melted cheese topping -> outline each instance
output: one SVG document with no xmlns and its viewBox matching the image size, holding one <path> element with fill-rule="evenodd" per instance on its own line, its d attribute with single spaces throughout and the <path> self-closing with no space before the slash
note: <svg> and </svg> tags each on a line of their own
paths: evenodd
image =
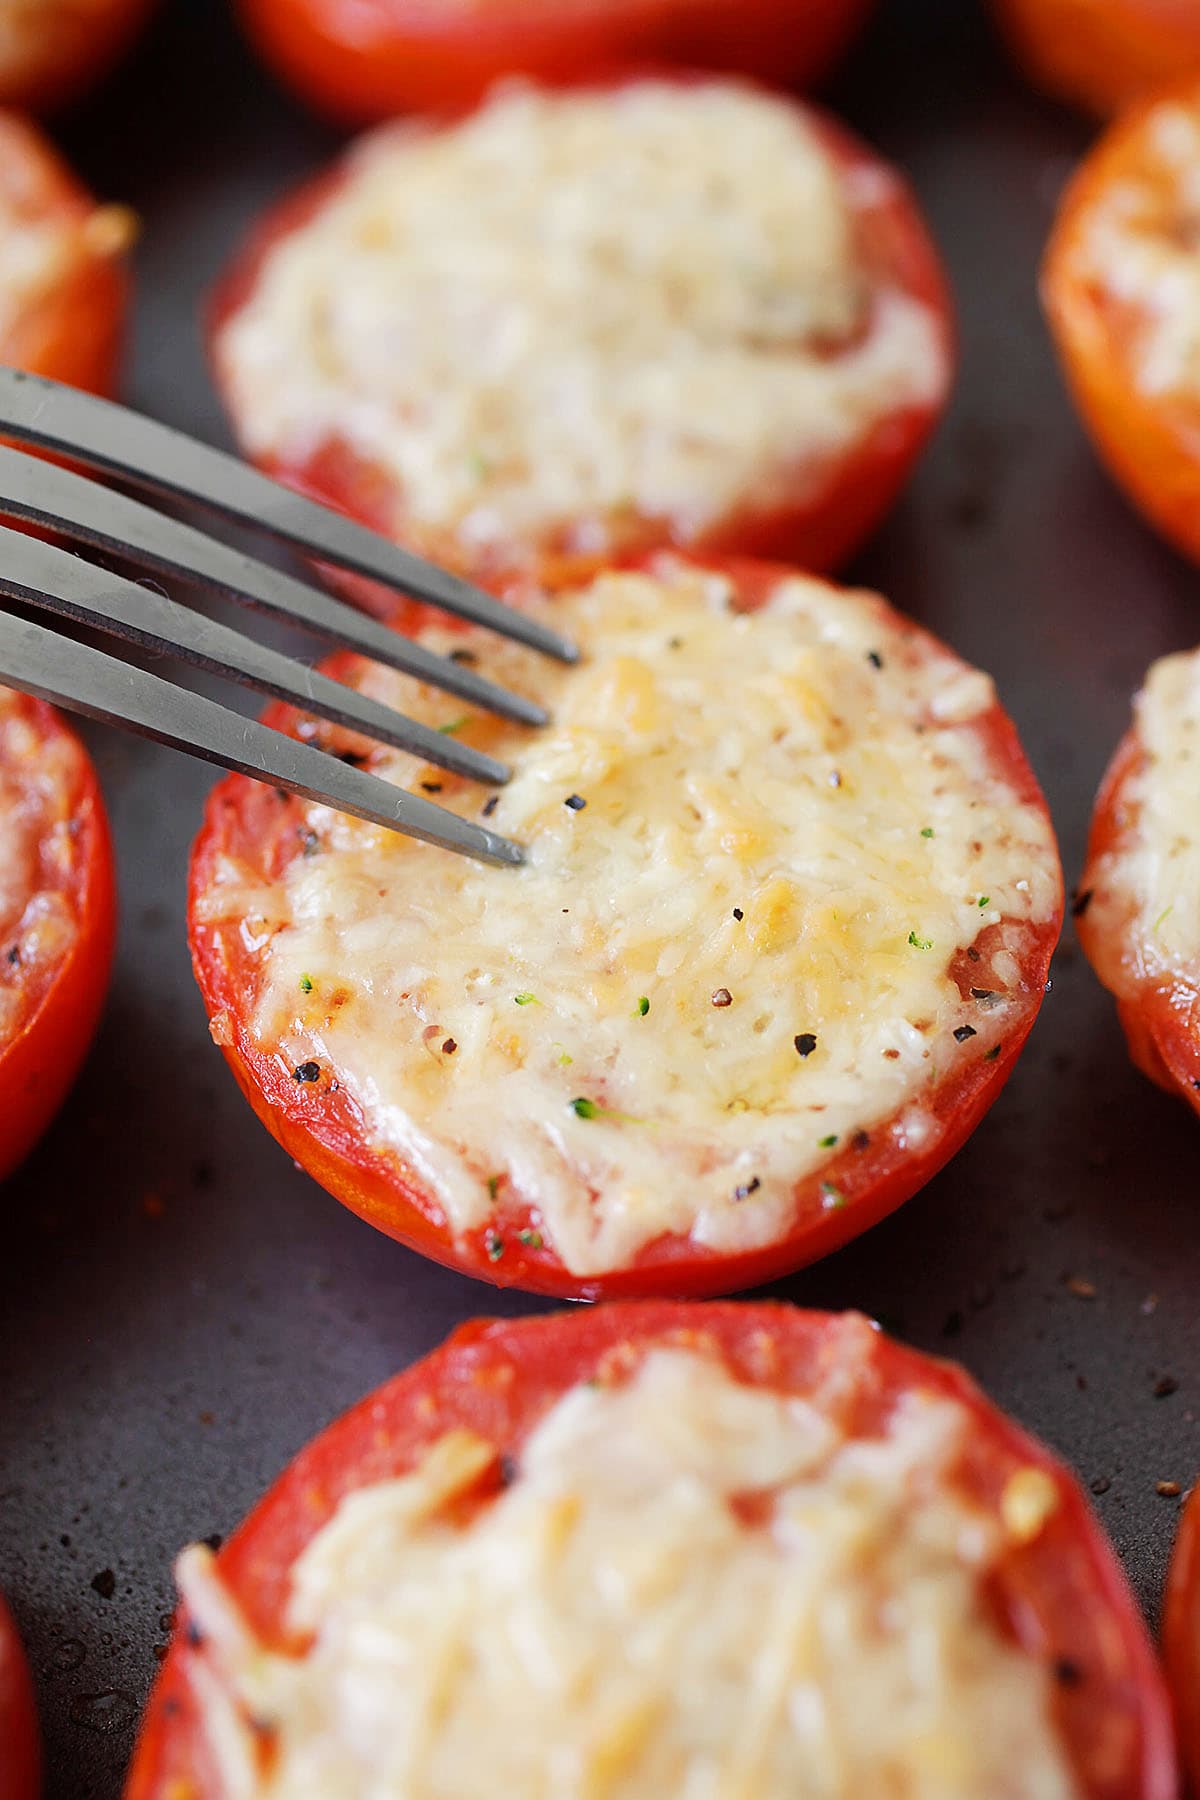
<svg viewBox="0 0 1200 1800">
<path fill-rule="evenodd" d="M 638 515 L 665 522 L 685 539 L 744 507 L 794 500 L 810 464 L 814 485 L 823 466 L 897 408 L 936 402 L 947 381 L 946 356 L 932 312 L 897 290 L 869 288 L 855 246 L 855 211 L 886 196 L 887 174 L 843 177 L 796 106 L 735 85 L 638 82 L 618 91 L 557 97 L 511 86 L 460 125 L 435 132 L 400 125 L 371 136 L 351 154 L 347 178 L 311 219 L 268 253 L 253 293 L 218 334 L 216 356 L 245 447 L 256 457 L 296 464 L 334 437 L 384 470 L 396 488 L 392 530 L 454 534 L 470 550 L 548 540 L 598 554 L 620 541 Z"/>
<path fill-rule="evenodd" d="M 1152 666 L 1135 706 L 1136 730 L 1146 755 L 1143 764 L 1124 786 L 1121 801 L 1126 829 L 1118 843 L 1089 869 L 1087 879 L 1095 894 L 1083 921 L 1090 951 L 1103 958 L 1105 977 L 1118 993 L 1130 995 L 1140 981 L 1174 975 L 1200 988 L 1200 651 L 1166 657 Z"/>
<path fill-rule="evenodd" d="M 77 934 L 77 919 L 68 897 L 52 884 L 70 869 L 73 854 L 67 796 L 76 790 L 80 752 L 73 740 L 60 736 L 48 741 L 32 727 L 23 712 L 23 702 L 9 690 L 0 688 L 0 1051 L 25 1021 L 51 971 L 59 965 Z"/>
<path fill-rule="evenodd" d="M 1150 395 L 1181 391 L 1200 398 L 1200 106 L 1172 98 L 1153 109 L 1138 128 L 1137 170 L 1105 184 L 1090 203 L 1082 253 L 1105 291 L 1133 313 L 1123 329 L 1123 344 L 1140 388 Z"/>
<path fill-rule="evenodd" d="M 995 701 L 988 679 L 922 642 L 878 599 L 799 576 L 778 582 L 761 612 L 735 613 L 725 577 L 663 560 L 657 574 L 609 575 L 538 610 L 574 636 L 586 659 L 567 671 L 481 634 L 422 633 L 433 646 L 459 645 L 506 685 L 548 701 L 555 723 L 540 734 L 464 716 L 458 703 L 375 667 L 370 691 L 511 761 L 516 773 L 490 810 L 489 824 L 528 845 L 526 865 L 504 873 L 311 807 L 304 847 L 280 882 L 263 889 L 238 861 L 222 863 L 197 918 L 237 921 L 262 970 L 253 1030 L 261 1048 L 335 1075 L 362 1109 L 370 1137 L 418 1171 L 458 1234 L 487 1224 L 512 1189 L 532 1205 L 562 1261 L 580 1275 L 621 1266 L 658 1235 L 672 1231 L 727 1250 L 773 1242 L 794 1218 L 793 1187 L 859 1129 L 891 1118 L 896 1150 L 930 1145 L 939 1128 L 924 1102 L 960 1061 L 988 1055 L 1031 1003 L 1002 927 L 1054 916 L 1060 893 L 1056 850 L 1044 811 L 1018 801 L 973 726 Z M 373 769 L 478 818 L 480 791 L 397 753 L 375 752 Z M 961 993 L 950 964 L 990 924 L 1002 928 L 982 999 Z"/>
<path fill-rule="evenodd" d="M 287 1659 L 255 1644 L 204 1551 L 180 1559 L 181 1589 L 211 1648 L 197 1686 L 229 1800 L 480 1800 L 495 1793 L 544 1800 L 859 1800 L 868 1794 L 941 1800 L 1064 1800 L 1078 1792 L 1051 1723 L 1049 1671 L 1000 1636 L 982 1581 L 1007 1542 L 1004 1528 L 956 1495 L 948 1474 L 969 1419 L 958 1403 L 913 1394 L 897 1408 L 881 1437 L 846 1443 L 807 1401 L 741 1385 L 705 1355 L 661 1347 L 621 1387 L 578 1386 L 555 1405 L 526 1442 L 516 1479 L 463 1526 L 448 1511 L 495 1463 L 496 1449 L 464 1429 L 441 1438 L 410 1475 L 353 1493 L 304 1551 L 294 1570 L 286 1623 L 311 1641 L 306 1655 Z M 247 1710 L 271 1741 L 267 1774 L 243 1715 Z"/>
</svg>

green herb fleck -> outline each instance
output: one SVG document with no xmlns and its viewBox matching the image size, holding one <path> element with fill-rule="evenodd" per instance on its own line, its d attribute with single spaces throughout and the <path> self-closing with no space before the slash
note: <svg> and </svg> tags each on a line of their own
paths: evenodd
<svg viewBox="0 0 1200 1800">
<path fill-rule="evenodd" d="M 533 993 L 525 991 L 514 996 L 514 1003 L 519 1006 L 525 1006 L 537 1003 L 536 997 Z"/>
<path fill-rule="evenodd" d="M 1169 916 L 1173 910 L 1173 902 L 1164 909 L 1156 919 L 1152 927 L 1152 933 L 1156 934 Z"/>
<path fill-rule="evenodd" d="M 837 1134 L 831 1134 L 824 1137 L 819 1140 L 819 1147 L 825 1149 L 831 1148 L 837 1145 L 838 1139 Z"/>
<path fill-rule="evenodd" d="M 581 1096 L 570 1100 L 570 1108 L 579 1119 L 590 1120 L 601 1118 L 631 1124 L 642 1124 L 642 1120 L 609 1108 L 589 1098 Z"/>
<path fill-rule="evenodd" d="M 439 726 L 438 730 L 441 735 L 455 735 L 469 722 L 470 714 L 464 714 Z"/>
<path fill-rule="evenodd" d="M 494 1174 L 487 1178 L 487 1187 L 489 1196 L 493 1201 L 496 1198 L 501 1178 L 500 1174 Z"/>
<path fill-rule="evenodd" d="M 312 979 L 306 972 L 300 975 L 299 984 L 301 991 L 306 994 L 310 994 L 313 990 L 314 985 Z"/>
<path fill-rule="evenodd" d="M 837 1185 L 831 1182 L 823 1181 L 821 1185 L 822 1206 L 824 1210 L 838 1210 L 846 1204 L 845 1196 Z"/>
<path fill-rule="evenodd" d="M 473 477 L 479 481 L 485 480 L 491 471 L 491 464 L 487 456 L 478 450 L 474 450 L 468 457 L 468 466 Z"/>
<path fill-rule="evenodd" d="M 987 908 L 990 903 L 990 896 L 983 895 L 978 898 L 978 906 L 981 910 Z"/>
<path fill-rule="evenodd" d="M 562 1045 L 556 1045 L 555 1047 L 558 1053 L 556 1058 L 557 1064 L 561 1067 L 566 1067 L 572 1064 L 573 1058 Z"/>
<path fill-rule="evenodd" d="M 639 998 L 637 1005 L 637 1012 L 638 1016 L 644 1017 L 650 1012 L 650 1000 L 646 995 Z"/>
<path fill-rule="evenodd" d="M 924 951 L 933 949 L 933 941 L 917 935 L 919 934 L 913 929 L 909 934 L 907 942 L 912 947 Z"/>
<path fill-rule="evenodd" d="M 524 1246 L 539 1251 L 543 1246 L 543 1240 L 539 1231 L 528 1229 L 521 1229 L 518 1234 L 519 1240 Z"/>
<path fill-rule="evenodd" d="M 495 1232 L 489 1231 L 485 1237 L 485 1248 L 490 1261 L 497 1262 L 503 1256 L 505 1248 L 504 1240 Z"/>
<path fill-rule="evenodd" d="M 935 835 L 934 827 L 926 827 L 921 830 L 920 834 L 923 838 L 932 839 Z"/>
</svg>

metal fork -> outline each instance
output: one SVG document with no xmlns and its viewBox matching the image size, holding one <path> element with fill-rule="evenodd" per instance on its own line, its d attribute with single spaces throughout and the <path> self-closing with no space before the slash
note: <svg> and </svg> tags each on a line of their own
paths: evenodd
<svg viewBox="0 0 1200 1800">
<path fill-rule="evenodd" d="M 196 505 L 567 663 L 578 654 L 568 639 L 347 518 L 301 496 L 229 456 L 109 402 L 14 369 L 0 368 L 0 437 L 54 451 L 159 496 Z M 524 860 L 520 845 L 340 759 L 42 625 L 0 610 L 0 681 L 88 716 L 120 726 L 315 801 L 447 849 L 510 866 Z M 436 654 L 317 588 L 80 474 L 0 445 L 0 513 L 47 527 L 93 549 L 112 552 L 161 578 L 209 588 L 305 628 L 333 645 L 352 649 L 505 719 L 533 726 L 547 722 L 544 708 L 483 678 L 464 662 Z M 470 779 L 498 787 L 510 777 L 507 766 L 440 730 L 412 719 L 136 581 L 127 580 L 34 537 L 0 526 L 0 594 L 218 673 Z"/>
</svg>

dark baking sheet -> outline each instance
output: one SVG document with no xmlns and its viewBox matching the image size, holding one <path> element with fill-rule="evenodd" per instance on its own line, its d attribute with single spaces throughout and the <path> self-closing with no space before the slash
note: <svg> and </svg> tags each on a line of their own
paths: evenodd
<svg viewBox="0 0 1200 1800">
<path fill-rule="evenodd" d="M 172 1555 L 185 1540 L 228 1532 L 292 1453 L 335 1413 L 476 1311 L 526 1311 L 541 1303 L 474 1285 L 389 1244 L 297 1171 L 251 1117 L 210 1042 L 188 967 L 183 922 L 185 857 L 210 777 L 204 768 L 131 739 L 92 733 L 116 829 L 125 909 L 118 965 L 105 1025 L 81 1083 L 46 1144 L 2 1193 L 6 1251 L 0 1262 L 0 1577 L 29 1643 L 48 1749 L 48 1800 L 112 1800 L 165 1633 Z M 1088 135 L 1084 124 L 1022 92 L 968 0 L 888 4 L 833 97 L 863 133 L 910 170 L 950 263 L 961 314 L 962 372 L 952 413 L 905 502 L 855 571 L 995 674 L 1051 799 L 1069 878 L 1079 866 L 1091 797 L 1147 661 L 1200 638 L 1197 578 L 1149 536 L 1098 472 L 1064 398 L 1035 305 L 1035 265 L 1058 188 Z M 1155 1493 L 1160 1478 L 1187 1484 L 1200 1464 L 1200 1142 L 1195 1121 L 1131 1070 L 1110 1005 L 1067 931 L 1043 1016 L 1008 1091 L 955 1163 L 889 1223 L 779 1290 L 802 1304 L 863 1307 L 920 1346 L 961 1358 L 992 1394 L 1061 1451 L 1082 1474 L 1152 1616 L 1179 1504 Z M 125 73 L 63 135 L 97 191 L 135 204 L 145 220 L 127 395 L 137 406 L 206 437 L 224 436 L 199 349 L 197 301 L 241 228 L 267 200 L 330 154 L 334 136 L 290 107 L 254 67 L 217 3 L 175 0 Z"/>
</svg>

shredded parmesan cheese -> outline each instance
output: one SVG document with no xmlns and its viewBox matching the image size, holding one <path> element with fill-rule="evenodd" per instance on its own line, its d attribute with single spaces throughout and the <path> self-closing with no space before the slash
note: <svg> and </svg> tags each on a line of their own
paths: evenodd
<svg viewBox="0 0 1200 1800">
<path fill-rule="evenodd" d="M 1088 879 L 1094 893 L 1084 922 L 1090 949 L 1107 984 L 1120 995 L 1132 996 L 1141 981 L 1177 977 L 1200 988 L 1200 651 L 1170 656 L 1154 663 L 1135 705 L 1135 722 L 1145 759 L 1124 787 L 1121 837 L 1090 869 Z"/>
<path fill-rule="evenodd" d="M 992 1055 L 1032 1003 L 1015 954 L 1025 928 L 1056 915 L 1061 877 L 1045 812 L 1019 799 L 975 727 L 995 702 L 990 681 L 914 635 L 879 599 L 799 576 L 778 581 L 762 611 L 738 613 L 726 577 L 663 558 L 653 574 L 612 574 L 536 609 L 576 637 L 585 658 L 569 671 L 479 633 L 423 632 L 432 647 L 456 647 L 509 687 L 546 699 L 555 722 L 540 734 L 462 714 L 459 703 L 375 666 L 364 678 L 374 695 L 511 761 L 514 779 L 494 797 L 397 753 L 376 751 L 372 769 L 473 818 L 487 800 L 490 824 L 529 847 L 524 867 L 504 874 L 311 806 L 302 816 L 302 855 L 266 887 L 234 857 L 220 861 L 195 917 L 237 931 L 261 969 L 252 1030 L 260 1048 L 319 1079 L 337 1079 L 362 1109 L 370 1139 L 418 1172 L 458 1234 L 487 1225 L 512 1190 L 536 1209 L 539 1231 L 576 1274 L 619 1268 L 663 1232 L 733 1251 L 774 1241 L 793 1219 L 795 1185 L 861 1129 L 887 1124 L 896 1149 L 930 1149 L 942 1128 L 930 1107 L 940 1081 L 962 1062 Z M 996 927 L 973 994 L 952 972 L 956 956 Z"/>
<path fill-rule="evenodd" d="M 181 1590 L 207 1647 L 190 1665 L 224 1800 L 479 1800 L 498 1793 L 530 1800 L 856 1800 L 882 1794 L 937 1800 L 1066 1800 L 1078 1792 L 1050 1719 L 1050 1671 L 1002 1637 L 983 1583 L 1007 1543 L 1003 1528 L 956 1493 L 949 1474 L 969 1418 L 959 1403 L 912 1393 L 873 1438 L 845 1442 L 811 1402 L 737 1384 L 718 1361 L 698 1352 L 658 1347 L 621 1386 L 580 1385 L 555 1404 L 525 1444 L 514 1479 L 462 1525 L 449 1512 L 496 1459 L 496 1448 L 461 1429 L 436 1442 L 410 1475 L 354 1492 L 303 1552 L 293 1572 L 286 1622 L 310 1647 L 291 1658 L 257 1645 L 206 1551 L 189 1551 L 179 1564 Z M 845 1321 L 843 1351 L 862 1358 L 864 1322 Z"/>
<path fill-rule="evenodd" d="M 856 211 L 878 202 L 887 174 L 844 177 L 797 105 L 734 84 L 640 81 L 614 91 L 555 96 L 511 85 L 455 127 L 388 126 L 352 151 L 344 179 L 310 218 L 269 250 L 252 292 L 218 333 L 216 357 L 244 446 L 256 457 L 296 465 L 332 439 L 346 443 L 391 479 L 395 532 L 451 534 L 473 554 L 499 545 L 548 543 L 600 554 L 620 543 L 633 517 L 656 519 L 680 542 L 746 507 L 794 500 L 805 482 L 899 407 L 930 405 L 946 387 L 946 357 L 932 309 L 865 274 L 855 236 Z"/>
<path fill-rule="evenodd" d="M 1082 253 L 1100 288 L 1126 310 L 1121 329 L 1122 345 L 1140 388 L 1150 396 L 1180 392 L 1200 398 L 1200 108 L 1174 96 L 1154 108 L 1140 129 L 1137 168 L 1099 189 L 1090 204 Z"/>
<path fill-rule="evenodd" d="M 62 737 L 47 742 L 29 723 L 22 700 L 9 690 L 0 688 L 0 1051 L 22 1025 L 42 991 L 47 975 L 62 962 L 79 928 L 72 904 L 56 883 L 71 862 L 69 796 L 77 789 L 80 752 L 73 739 Z"/>
</svg>

